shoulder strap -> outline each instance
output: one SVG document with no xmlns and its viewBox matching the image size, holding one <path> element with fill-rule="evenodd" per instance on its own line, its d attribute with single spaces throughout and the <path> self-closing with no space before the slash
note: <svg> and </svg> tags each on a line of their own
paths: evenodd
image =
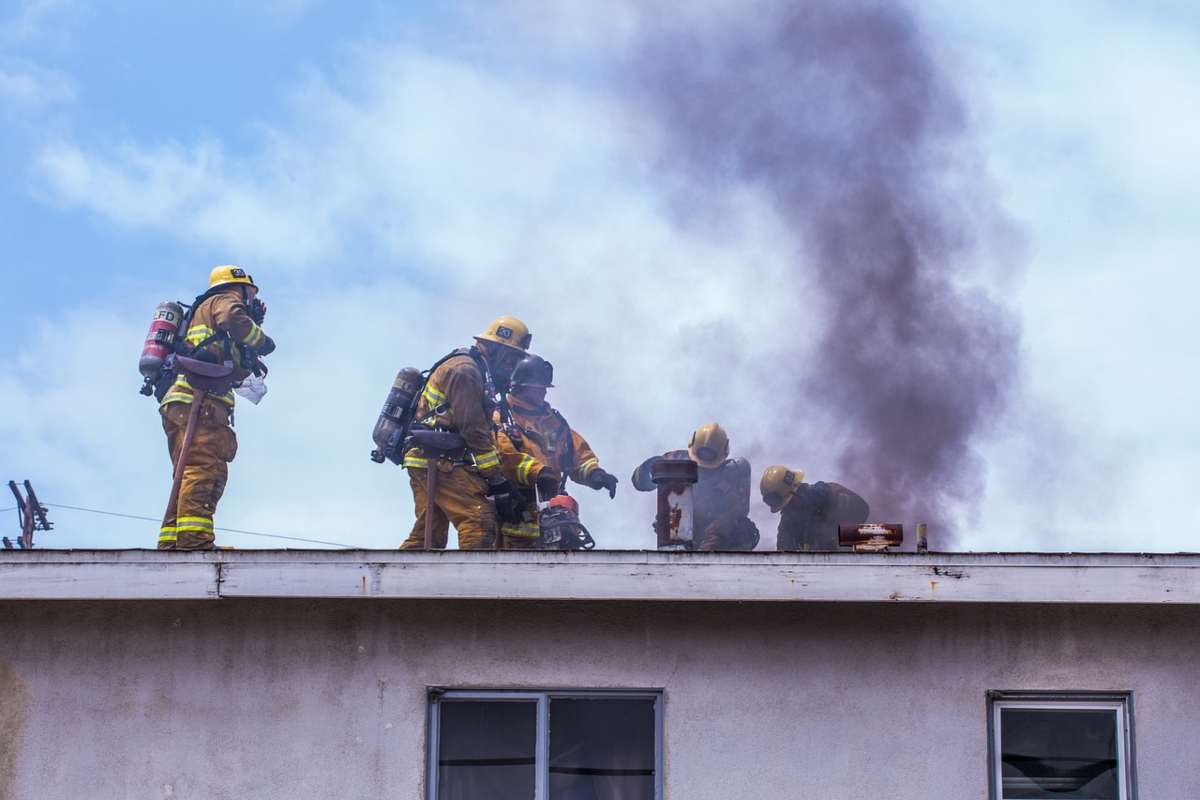
<svg viewBox="0 0 1200 800">
<path fill-rule="evenodd" d="M 194 358 L 210 345 L 221 339 L 226 360 L 231 359 L 231 338 L 226 331 L 215 331 L 195 345 L 188 344 L 186 336 L 196 313 L 203 302 L 207 301 L 214 295 L 214 291 L 210 289 L 195 298 L 190 306 L 181 302 L 187 309 L 179 327 L 182 334 L 177 343 L 176 352 Z"/>
<path fill-rule="evenodd" d="M 470 355 L 469 348 L 457 348 L 439 359 L 429 368 L 423 371 L 422 375 L 424 379 L 422 390 L 424 389 L 432 375 L 438 368 L 451 359 L 459 356 Z"/>
</svg>

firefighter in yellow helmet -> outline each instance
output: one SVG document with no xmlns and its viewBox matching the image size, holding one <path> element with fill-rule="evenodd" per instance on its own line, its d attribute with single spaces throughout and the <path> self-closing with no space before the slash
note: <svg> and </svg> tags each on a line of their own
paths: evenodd
<svg viewBox="0 0 1200 800">
<path fill-rule="evenodd" d="M 777 550 L 834 551 L 838 550 L 838 525 L 864 524 L 869 516 L 869 507 L 862 497 L 838 483 L 817 482 L 813 484 L 804 483 L 805 472 L 779 465 L 766 468 L 760 481 L 760 490 L 763 501 L 773 513 L 781 513 L 777 538 Z"/>
<path fill-rule="evenodd" d="M 752 550 L 758 544 L 759 534 L 756 525 L 748 517 L 751 480 L 751 466 L 745 458 L 729 458 L 729 437 L 718 423 L 701 425 L 693 434 L 687 450 L 676 450 L 646 460 L 633 472 L 632 483 L 638 491 L 651 491 L 657 488 L 651 479 L 651 469 L 658 460 L 692 460 L 698 463 L 699 481 L 693 489 L 695 550 Z"/>
<path fill-rule="evenodd" d="M 433 514 L 433 547 L 446 548 L 450 523 L 457 530 L 460 549 L 480 549 L 494 547 L 498 518 L 503 521 L 520 519 L 524 504 L 514 485 L 503 475 L 492 419 L 498 393 L 505 390 L 513 369 L 526 352 L 532 339 L 527 326 L 516 317 L 500 317 L 488 325 L 484 332 L 475 337 L 475 346 L 455 350 L 435 365 L 422 392 L 413 419 L 412 447 L 404 454 L 403 465 L 408 470 L 417 517 L 409 537 L 401 545 L 402 549 L 423 549 L 426 514 Z M 453 447 L 421 443 L 424 432 L 452 432 Z M 427 498 L 428 469 L 438 469 L 437 496 L 431 500 Z M 432 442 L 435 437 L 423 437 Z"/>
<path fill-rule="evenodd" d="M 184 468 L 178 501 L 167 511 L 158 537 L 158 549 L 183 550 L 210 549 L 214 547 L 214 512 L 227 483 L 228 465 L 235 457 L 238 443 L 232 425 L 235 396 L 233 389 L 253 372 L 262 372 L 258 358 L 274 351 L 275 343 L 261 328 L 267 307 L 257 299 L 258 288 L 249 274 L 237 266 L 225 265 L 211 270 L 208 290 L 195 300 L 175 352 L 179 355 L 231 368 L 228 378 L 220 378 L 218 388 L 207 387 Z M 193 377 L 180 368 L 161 397 L 160 414 L 174 471 L 179 458 L 194 397 Z"/>
<path fill-rule="evenodd" d="M 526 500 L 525 513 L 520 521 L 500 525 L 504 549 L 541 549 L 541 534 L 537 499 L 547 500 L 565 492 L 567 479 L 596 490 L 606 489 L 611 499 L 616 495 L 617 478 L 600 467 L 598 458 L 582 435 L 572 429 L 563 416 L 546 401 L 546 390 L 553 387 L 553 364 L 532 353 L 520 361 L 513 372 L 507 397 L 510 416 L 507 422 L 498 408 L 494 418 L 499 431 L 497 436 L 506 475 L 519 486 Z"/>
</svg>

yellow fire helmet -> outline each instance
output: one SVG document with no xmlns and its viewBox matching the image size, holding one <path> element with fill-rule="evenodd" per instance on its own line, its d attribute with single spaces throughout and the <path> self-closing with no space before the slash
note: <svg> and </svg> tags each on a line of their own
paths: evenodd
<svg viewBox="0 0 1200 800">
<path fill-rule="evenodd" d="M 210 274 L 209 285 L 210 289 L 220 286 L 238 284 L 244 284 L 257 288 L 251 276 L 240 267 L 232 265 L 222 265 L 214 267 Z"/>
<path fill-rule="evenodd" d="M 482 333 L 474 338 L 479 341 L 488 341 L 515 349 L 525 353 L 531 345 L 532 336 L 527 327 L 521 320 L 511 316 L 503 316 L 492 321 Z"/>
<path fill-rule="evenodd" d="M 720 425 L 716 423 L 704 424 L 694 432 L 688 447 L 689 456 L 702 467 L 711 469 L 718 467 L 727 459 L 729 452 L 729 442 L 728 435 Z"/>
<path fill-rule="evenodd" d="M 772 513 L 778 513 L 791 498 L 804 480 L 805 474 L 802 470 L 794 469 L 778 465 L 769 467 L 764 471 L 760 483 L 760 490 L 763 501 L 770 509 Z"/>
</svg>

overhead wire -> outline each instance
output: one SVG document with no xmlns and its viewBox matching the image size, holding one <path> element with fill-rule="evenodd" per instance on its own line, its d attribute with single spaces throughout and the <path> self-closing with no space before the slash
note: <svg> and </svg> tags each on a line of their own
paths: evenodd
<svg viewBox="0 0 1200 800">
<path fill-rule="evenodd" d="M 239 529 L 217 526 L 214 530 L 231 533 L 293 541 L 328 545 L 348 549 L 362 549 L 357 546 L 335 542 Z M 154 522 L 161 522 L 159 518 L 128 514 L 62 504 L 43 502 L 45 507 L 77 511 L 136 520 Z"/>
</svg>

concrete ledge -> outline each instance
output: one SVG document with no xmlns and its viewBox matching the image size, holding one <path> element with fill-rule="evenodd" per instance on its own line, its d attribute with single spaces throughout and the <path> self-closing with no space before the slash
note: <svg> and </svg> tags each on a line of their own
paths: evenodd
<svg viewBox="0 0 1200 800">
<path fill-rule="evenodd" d="M 218 599 L 217 567 L 213 564 L 197 563 L 162 564 L 133 562 L 48 562 L 0 556 L 0 599 Z"/>
<path fill-rule="evenodd" d="M 868 602 L 1200 604 L 1200 554 L 1026 554 L 670 553 L 651 551 L 573 552 L 569 553 L 341 551 L 227 551 L 212 553 L 175 553 L 152 551 L 0 551 L 0 600 L 98 599 L 343 598 L 777 602 Z"/>
</svg>

